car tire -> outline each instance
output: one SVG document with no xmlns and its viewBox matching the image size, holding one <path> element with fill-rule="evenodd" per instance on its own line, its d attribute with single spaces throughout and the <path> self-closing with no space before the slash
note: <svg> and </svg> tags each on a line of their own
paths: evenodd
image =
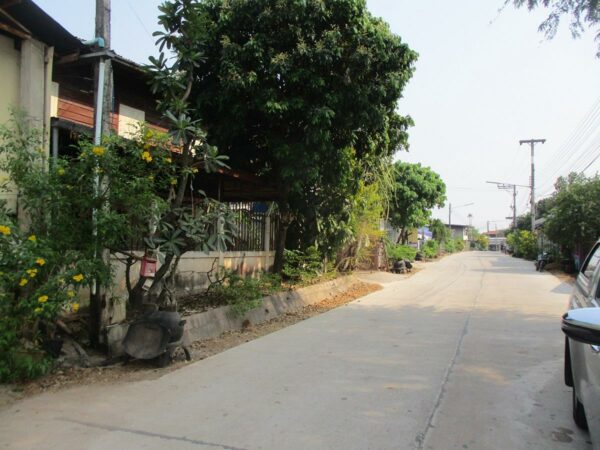
<svg viewBox="0 0 600 450">
<path fill-rule="evenodd" d="M 567 386 L 572 387 L 574 386 L 573 376 L 571 366 L 570 352 L 570 348 L 569 341 L 567 337 L 565 337 L 564 365 L 564 382 Z"/>
<path fill-rule="evenodd" d="M 587 418 L 586 420 L 584 405 L 579 401 L 575 387 L 573 387 L 572 392 L 572 409 L 573 419 L 576 425 L 580 428 L 586 430 L 588 429 Z"/>
</svg>

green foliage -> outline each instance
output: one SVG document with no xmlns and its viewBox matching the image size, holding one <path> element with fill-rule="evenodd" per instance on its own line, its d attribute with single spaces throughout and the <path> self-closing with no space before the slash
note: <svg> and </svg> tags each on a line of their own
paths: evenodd
<svg viewBox="0 0 600 450">
<path fill-rule="evenodd" d="M 448 227 L 439 219 L 433 219 L 430 224 L 429 228 L 432 233 L 433 237 L 438 243 L 442 243 L 450 239 L 451 237 L 450 231 Z"/>
<path fill-rule="evenodd" d="M 411 261 L 414 261 L 417 253 L 417 249 L 408 245 L 389 244 L 386 246 L 386 250 L 387 256 L 389 261 L 394 261 L 403 259 Z"/>
<path fill-rule="evenodd" d="M 394 197 L 391 204 L 389 220 L 393 227 L 401 230 L 401 242 L 406 244 L 409 230 L 423 226 L 429 222 L 432 208 L 443 206 L 446 197 L 445 193 L 446 187 L 439 175 L 427 167 L 423 167 L 419 164 L 404 163 L 399 161 L 394 164 L 396 179 Z"/>
<path fill-rule="evenodd" d="M 429 259 L 437 258 L 437 257 L 439 253 L 439 245 L 437 241 L 433 240 L 427 240 L 424 244 L 422 249 L 423 253 L 424 256 Z"/>
<path fill-rule="evenodd" d="M 454 239 L 450 239 L 446 241 L 445 241 L 443 245 L 444 251 L 448 253 L 453 253 L 457 251 L 456 246 L 456 242 Z"/>
<path fill-rule="evenodd" d="M 550 240 L 568 250 L 574 250 L 578 244 L 585 244 L 595 241 L 600 235 L 600 177 L 596 176 L 588 178 L 582 175 L 571 174 L 568 178 L 559 178 L 555 186 L 557 190 L 552 197 L 552 206 L 546 217 L 544 225 L 544 231 Z"/>
<path fill-rule="evenodd" d="M 296 250 L 285 250 L 285 263 L 282 272 L 284 280 L 299 284 L 307 283 L 319 277 L 323 272 L 323 266 L 322 257 L 315 247 L 309 247 L 306 252 Z"/>
<path fill-rule="evenodd" d="M 163 14 L 160 19 L 166 30 L 160 37 L 167 47 L 173 41 L 198 58 L 194 71 L 191 95 L 199 110 L 190 113 L 201 120 L 208 130 L 207 139 L 230 157 L 233 166 L 267 177 L 279 187 L 282 198 L 279 203 L 283 227 L 279 238 L 285 240 L 287 227 L 297 221 L 289 242 L 295 249 L 316 245 L 322 253 L 333 256 L 349 236 L 349 201 L 359 189 L 359 182 L 364 166 L 407 146 L 407 130 L 413 121 L 396 113 L 397 103 L 404 87 L 412 75 L 416 54 L 391 31 L 386 23 L 370 14 L 363 0 L 342 0 L 334 2 L 315 0 L 283 2 L 276 0 L 253 0 L 243 1 L 209 0 L 196 3 L 189 0 L 171 0 L 160 7 Z M 188 25 L 193 30 L 184 40 L 178 40 L 179 34 L 187 31 Z M 161 59 L 153 61 L 155 67 L 162 67 Z M 282 247 L 278 245 L 278 262 Z"/>
<path fill-rule="evenodd" d="M 483 250 L 487 250 L 489 247 L 489 240 L 488 236 L 481 234 L 477 237 L 476 241 L 478 249 Z"/>
<path fill-rule="evenodd" d="M 351 270 L 370 260 L 373 252 L 374 246 L 378 245 L 384 234 L 380 229 L 380 222 L 384 214 L 384 199 L 380 182 L 374 181 L 366 186 L 361 180 L 358 192 L 352 199 L 348 224 L 349 236 L 343 249 L 337 256 L 336 267 L 340 270 Z"/>
<path fill-rule="evenodd" d="M 455 246 L 455 251 L 460 252 L 464 250 L 465 249 L 465 245 L 463 240 L 459 238 L 455 238 L 454 240 Z"/>
<path fill-rule="evenodd" d="M 215 287 L 211 292 L 212 297 L 216 299 L 217 303 L 230 305 L 232 313 L 237 317 L 242 317 L 248 312 L 260 306 L 263 297 L 273 294 L 281 289 L 281 280 L 277 275 L 263 274 L 256 278 L 246 277 L 233 273 L 227 273 L 224 279 L 224 283 Z"/>
<path fill-rule="evenodd" d="M 530 10 L 541 6 L 552 9 L 545 21 L 539 26 L 539 31 L 543 32 L 547 38 L 551 39 L 556 35 L 562 16 L 566 15 L 570 16 L 570 23 L 569 27 L 573 37 L 578 37 L 588 28 L 600 27 L 600 4 L 597 0 L 505 0 L 505 4 L 513 3 L 517 7 L 525 6 Z M 600 41 L 600 28 L 596 29 L 596 40 Z M 600 45 L 596 56 L 600 58 Z"/>
<path fill-rule="evenodd" d="M 515 256 L 532 260 L 537 257 L 538 250 L 535 235 L 529 231 L 523 230 L 517 230 L 507 234 L 507 243 L 512 250 Z"/>
</svg>

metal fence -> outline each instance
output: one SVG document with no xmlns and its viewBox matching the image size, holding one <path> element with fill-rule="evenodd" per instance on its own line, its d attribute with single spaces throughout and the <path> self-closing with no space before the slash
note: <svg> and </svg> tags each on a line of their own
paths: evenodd
<svg viewBox="0 0 600 450">
<path fill-rule="evenodd" d="M 237 230 L 237 234 L 234 238 L 232 244 L 228 247 L 227 251 L 257 251 L 274 250 L 275 246 L 275 241 L 279 222 L 277 214 L 272 211 L 271 204 L 262 202 L 240 202 L 227 204 L 234 216 L 234 220 Z"/>
</svg>

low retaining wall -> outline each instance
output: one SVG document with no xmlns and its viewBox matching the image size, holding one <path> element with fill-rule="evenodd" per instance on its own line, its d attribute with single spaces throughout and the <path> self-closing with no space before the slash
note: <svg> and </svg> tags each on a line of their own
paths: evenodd
<svg viewBox="0 0 600 450">
<path fill-rule="evenodd" d="M 281 292 L 264 298 L 260 306 L 250 311 L 242 317 L 237 317 L 232 313 L 230 305 L 183 317 L 186 321 L 185 330 L 185 341 L 190 342 L 217 337 L 224 332 L 242 330 L 244 323 L 259 324 L 265 322 L 286 313 L 298 311 L 306 306 L 318 303 L 328 298 L 342 293 L 361 281 L 352 275 L 340 277 L 334 280 L 298 289 L 299 290 Z M 123 355 L 122 341 L 127 333 L 128 324 L 120 324 L 107 327 L 107 340 L 110 358 Z"/>
<path fill-rule="evenodd" d="M 225 332 L 241 330 L 244 322 L 248 321 L 252 324 L 260 324 L 286 313 L 297 311 L 306 306 L 321 302 L 327 298 L 344 292 L 360 281 L 353 276 L 344 276 L 328 282 L 302 288 L 292 291 L 281 292 L 264 298 L 262 305 L 249 312 L 242 317 L 236 317 L 231 311 L 231 307 L 226 306 L 185 317 L 186 321 L 186 332 L 190 341 L 194 341 L 216 337 Z"/>
</svg>

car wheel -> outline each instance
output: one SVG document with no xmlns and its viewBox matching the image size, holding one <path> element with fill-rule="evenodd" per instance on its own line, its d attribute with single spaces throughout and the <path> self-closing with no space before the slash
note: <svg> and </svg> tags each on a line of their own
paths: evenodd
<svg viewBox="0 0 600 450">
<path fill-rule="evenodd" d="M 574 421 L 578 427 L 585 430 L 589 428 L 586 419 L 584 405 L 579 401 L 575 387 L 573 387 L 572 392 L 572 412 Z"/>
</svg>

